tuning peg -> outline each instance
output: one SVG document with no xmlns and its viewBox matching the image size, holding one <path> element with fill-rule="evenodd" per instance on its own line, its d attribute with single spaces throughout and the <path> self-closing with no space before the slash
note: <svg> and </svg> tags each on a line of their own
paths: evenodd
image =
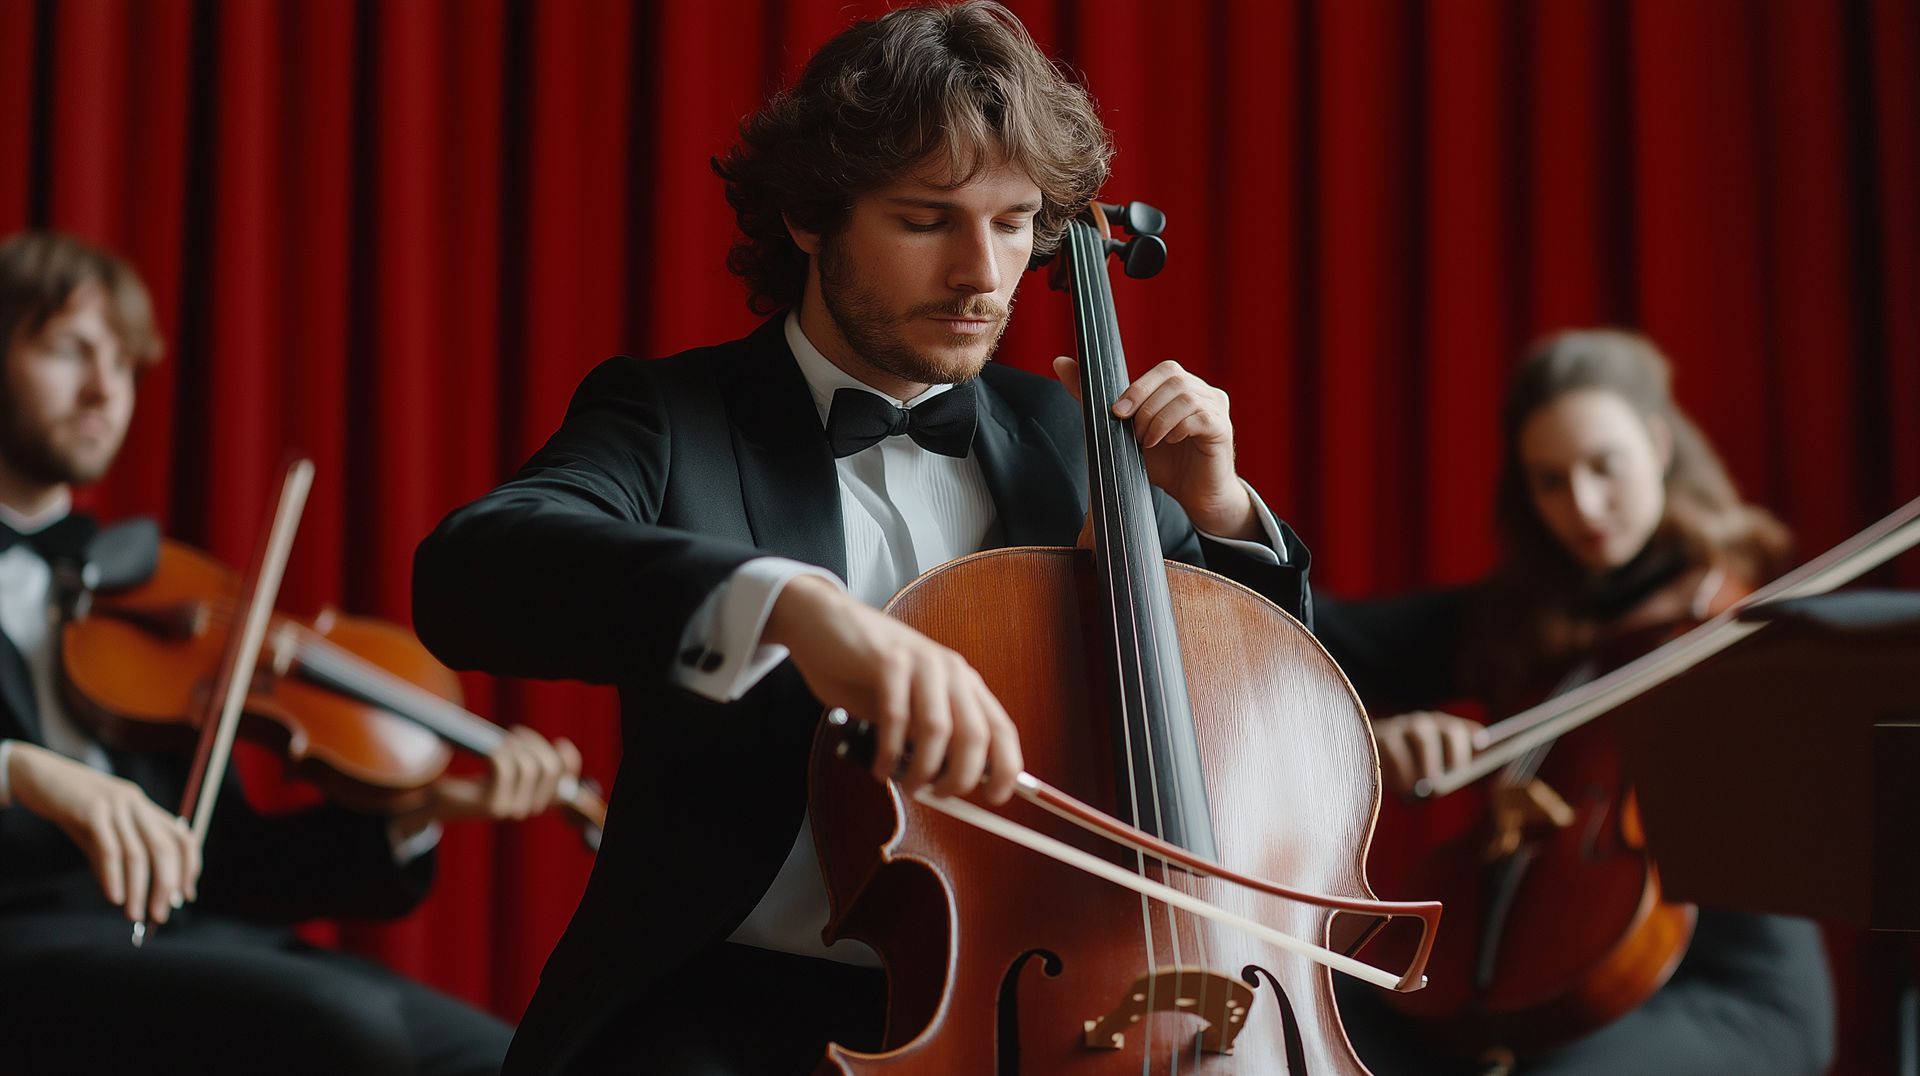
<svg viewBox="0 0 1920 1076">
<path fill-rule="evenodd" d="M 1118 255 L 1125 273 L 1129 278 L 1144 279 L 1156 275 L 1166 264 L 1168 249 L 1164 241 L 1158 235 L 1139 235 L 1131 240 L 1123 242 L 1115 239 L 1106 239 L 1106 248 L 1109 255 Z"/>
<path fill-rule="evenodd" d="M 1162 234 L 1166 226 L 1166 215 L 1158 209 L 1145 203 L 1134 201 L 1121 204 L 1101 203 L 1101 209 L 1111 225 L 1136 236 L 1157 236 Z"/>
</svg>

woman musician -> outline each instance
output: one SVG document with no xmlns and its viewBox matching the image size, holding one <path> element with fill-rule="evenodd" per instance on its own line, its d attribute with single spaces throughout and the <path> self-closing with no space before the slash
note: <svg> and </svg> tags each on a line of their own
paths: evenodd
<svg viewBox="0 0 1920 1076">
<path fill-rule="evenodd" d="M 1476 585 L 1365 602 L 1319 604 L 1316 630 L 1370 706 L 1387 786 L 1409 794 L 1417 781 L 1468 761 L 1478 723 L 1438 707 L 1466 700 L 1502 717 L 1616 666 L 1732 603 L 1782 569 L 1790 536 L 1772 515 L 1741 500 L 1712 448 L 1671 399 L 1668 363 L 1648 339 L 1630 332 L 1602 329 L 1562 332 L 1535 345 L 1510 385 L 1504 413 L 1504 461 L 1495 508 L 1502 560 Z M 1832 1052 L 1833 1005 L 1818 932 L 1813 923 L 1701 908 L 1682 958 L 1678 949 L 1647 986 L 1652 996 L 1614 1020 L 1514 1055 L 1494 1040 L 1475 1056 L 1439 1026 L 1416 1030 L 1363 989 L 1347 991 L 1342 1011 L 1356 1047 L 1378 1076 L 1456 1071 L 1595 1076 L 1628 1072 L 1792 1076 L 1824 1072 Z M 1452 905 L 1442 931 L 1480 931 L 1482 909 L 1462 915 Z M 1562 794 L 1547 788 L 1529 809 L 1572 818 Z M 1489 848 L 1460 863 L 1456 873 L 1482 870 Z M 1461 1056 L 1456 1068 L 1433 1054 Z M 1563 740 L 1555 752 L 1586 748 Z"/>
</svg>

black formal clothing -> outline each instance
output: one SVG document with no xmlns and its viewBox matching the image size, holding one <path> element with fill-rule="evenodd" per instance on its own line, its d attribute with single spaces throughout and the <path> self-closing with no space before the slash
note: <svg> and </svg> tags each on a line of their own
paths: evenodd
<svg viewBox="0 0 1920 1076">
<path fill-rule="evenodd" d="M 1833 1055 L 1834 1017 L 1832 991 L 1818 929 L 1803 919 L 1703 908 L 1690 947 L 1671 980 L 1641 1007 L 1581 1040 L 1518 1067 L 1519 1076 L 1613 1076 L 1626 1073 L 1670 1076 L 1813 1076 L 1826 1070 Z M 1463 696 L 1455 674 L 1460 645 L 1481 590 L 1462 586 L 1367 602 L 1335 601 L 1319 596 L 1315 632 L 1347 673 L 1375 716 L 1440 707 Z M 1377 1076 L 1448 1076 L 1479 1071 L 1426 1054 L 1412 1029 L 1366 985 L 1346 980 L 1336 983 L 1344 1023 L 1359 1054 Z"/>
<path fill-rule="evenodd" d="M 424 640 L 447 663 L 515 675 L 575 679 L 619 685 L 627 744 L 598 861 L 580 908 L 550 962 L 513 1047 L 508 1071 L 553 1071 L 631 1040 L 620 1020 L 660 977 L 728 936 L 758 904 L 792 846 L 806 809 L 806 762 L 819 708 L 790 664 L 781 665 L 734 703 L 718 704 L 674 686 L 670 675 L 688 620 L 709 594 L 749 559 L 775 554 L 846 574 L 840 491 L 829 440 L 777 317 L 745 339 L 656 361 L 609 360 L 583 382 L 559 431 L 514 479 L 448 518 L 417 552 L 414 618 Z M 974 452 L 998 514 L 997 537 L 1005 545 L 1069 545 L 1079 531 L 1087 505 L 1079 408 L 1054 382 L 990 364 L 979 381 Z M 1307 615 L 1306 552 L 1288 532 L 1285 564 L 1270 565 L 1201 538 L 1171 499 L 1155 495 L 1168 556 L 1204 565 L 1247 584 L 1303 618 Z"/>
<path fill-rule="evenodd" d="M 79 847 L 59 828 L 17 804 L 0 809 L 0 1055 L 16 1060 L 20 1071 L 141 1071 L 479 1074 L 497 1070 L 511 1031 L 497 1020 L 361 960 L 305 946 L 285 926 L 314 917 L 393 917 L 412 909 L 432 882 L 432 853 L 397 865 L 385 819 L 324 807 L 269 819 L 254 812 L 229 772 L 207 836 L 198 901 L 149 931 L 145 948 L 134 950 L 124 912 L 108 905 Z M 21 653 L 0 633 L 0 738 L 40 743 L 39 704 Z M 108 751 L 114 770 L 168 809 L 180 803 L 189 763 L 185 757 Z"/>
</svg>

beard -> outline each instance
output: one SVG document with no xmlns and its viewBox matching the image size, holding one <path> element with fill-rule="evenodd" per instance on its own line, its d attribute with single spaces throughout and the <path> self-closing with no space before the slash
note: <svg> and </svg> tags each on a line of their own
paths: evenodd
<svg viewBox="0 0 1920 1076">
<path fill-rule="evenodd" d="M 823 240 L 819 258 L 821 297 L 825 308 L 855 355 L 876 369 L 903 380 L 921 384 L 960 384 L 976 376 L 994 353 L 1010 319 L 1012 300 L 1003 305 L 990 296 L 976 295 L 915 305 L 902 313 L 895 313 L 880 294 L 862 283 L 831 237 Z M 946 333 L 946 347 L 934 351 L 916 346 L 907 339 L 906 328 L 935 316 L 989 320 L 995 323 L 986 334 Z"/>
<path fill-rule="evenodd" d="M 114 437 L 107 441 L 74 445 L 56 437 L 58 422 L 38 425 L 22 412 L 10 393 L 0 400 L 0 457 L 21 478 L 43 485 L 63 484 L 86 485 L 98 481 L 109 469 L 118 451 L 122 437 Z"/>
</svg>

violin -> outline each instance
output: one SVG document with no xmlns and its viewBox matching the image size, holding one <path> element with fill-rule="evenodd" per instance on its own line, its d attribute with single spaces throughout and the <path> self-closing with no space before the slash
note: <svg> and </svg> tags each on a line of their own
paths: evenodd
<svg viewBox="0 0 1920 1076">
<path fill-rule="evenodd" d="M 1364 1076 L 1333 1006 L 1329 965 L 1410 991 L 1422 983 L 1417 957 L 1403 974 L 1368 967 L 1335 950 L 1335 916 L 1419 918 L 1430 939 L 1438 905 L 1374 900 L 1363 870 L 1381 783 L 1368 723 L 1350 686 L 1306 628 L 1249 588 L 1163 557 L 1139 443 L 1110 409 L 1128 382 L 1105 264 L 1111 252 L 1142 276 L 1164 259 L 1159 212 L 1133 202 L 1116 213 L 1135 238 L 1115 240 L 1099 205 L 1071 224 L 1055 280 L 1072 291 L 1078 330 L 1094 547 L 987 550 L 934 569 L 901 590 L 887 611 L 966 657 L 1014 718 L 1031 772 L 1019 775 L 1018 796 L 999 812 L 921 789 L 910 799 L 849 763 L 845 722 L 827 721 L 815 738 L 809 793 L 815 839 L 831 904 L 827 939 L 858 938 L 881 954 L 889 970 L 888 1034 L 879 1054 L 830 1045 L 821 1072 L 1130 1074 L 1171 1072 Z M 1341 932 L 1348 952 L 1367 932 Z"/>
<path fill-rule="evenodd" d="M 326 609 L 310 619 L 275 613 L 266 628 L 260 664 L 247 693 L 240 733 L 282 754 L 294 771 L 346 806 L 393 814 L 419 804 L 451 762 L 451 744 L 482 755 L 492 751 L 507 732 L 462 708 L 458 677 L 432 657 L 411 633 L 398 625 Z M 224 564 L 177 541 L 161 540 L 151 577 L 133 586 L 90 591 L 71 608 L 56 637 L 59 690 L 69 713 L 113 746 L 135 750 L 193 750 L 206 700 L 236 619 L 237 578 Z M 558 808 L 596 850 L 607 807 L 590 782 L 567 779 L 560 788 Z"/>
<path fill-rule="evenodd" d="M 1647 845 L 1619 746 L 1606 723 L 1592 723 L 1529 751 L 1499 769 L 1465 817 L 1476 822 L 1461 833 L 1430 844 L 1404 872 L 1406 891 L 1434 894 L 1455 913 L 1455 925 L 1434 947 L 1430 988 L 1417 995 L 1387 995 L 1387 1003 L 1413 1020 L 1436 1049 L 1465 1058 L 1505 1060 L 1539 1055 L 1598 1029 L 1640 1006 L 1666 983 L 1687 951 L 1697 914 L 1692 905 L 1667 901 Z M 1555 695 L 1577 688 L 1715 617 L 1749 594 L 1751 589 L 1715 567 L 1682 571 L 1611 623 L 1587 656 L 1556 685 Z"/>
</svg>

